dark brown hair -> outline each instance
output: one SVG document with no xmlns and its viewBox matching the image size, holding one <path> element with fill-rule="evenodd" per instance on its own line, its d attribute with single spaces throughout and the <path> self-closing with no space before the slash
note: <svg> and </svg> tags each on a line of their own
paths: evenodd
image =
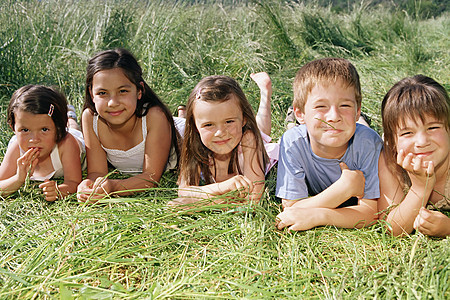
<svg viewBox="0 0 450 300">
<path fill-rule="evenodd" d="M 170 124 L 172 133 L 171 142 L 172 146 L 176 148 L 177 157 L 179 157 L 179 142 L 180 138 L 178 132 L 175 128 L 173 118 L 171 113 L 167 107 L 159 98 L 144 80 L 142 76 L 143 73 L 141 67 L 132 53 L 125 49 L 118 48 L 116 49 L 108 50 L 97 53 L 94 57 L 89 60 L 87 68 L 85 95 L 85 101 L 83 110 L 87 108 L 96 114 L 97 112 L 91 94 L 93 79 L 94 75 L 100 71 L 120 68 L 128 79 L 136 86 L 137 90 L 142 92 L 142 97 L 137 103 L 135 113 L 136 116 L 140 118 L 146 115 L 149 109 L 156 106 L 160 108 L 163 112 Z"/>
<path fill-rule="evenodd" d="M 318 84 L 325 84 L 335 83 L 339 80 L 342 80 L 344 87 L 353 87 L 355 91 L 355 97 L 358 108 L 361 107 L 361 99 L 362 101 L 360 81 L 358 73 L 356 69 L 348 60 L 340 58 L 324 58 L 309 62 L 299 69 L 293 82 L 294 97 L 293 106 L 300 109 L 301 112 L 304 112 L 304 108 L 309 94 L 314 87 Z"/>
<path fill-rule="evenodd" d="M 68 119 L 67 114 L 67 101 L 64 95 L 55 88 L 41 85 L 26 85 L 15 91 L 12 96 L 7 109 L 7 122 L 14 130 L 15 122 L 15 112 L 18 110 L 34 114 L 49 114 L 51 105 L 53 105 L 53 110 L 51 117 L 55 125 L 56 133 L 55 142 L 58 143 L 66 136 L 67 132 L 66 128 Z"/>
<path fill-rule="evenodd" d="M 397 175 L 402 183 L 404 177 L 404 171 L 396 162 L 397 155 L 396 138 L 396 134 L 401 126 L 405 124 L 406 119 L 424 122 L 426 116 L 431 116 L 444 123 L 446 130 L 449 131 L 450 127 L 450 108 L 449 97 L 444 87 L 433 79 L 423 75 L 416 75 L 416 76 L 404 78 L 398 82 L 388 91 L 383 100 L 381 109 L 384 137 L 384 149 L 386 162 L 393 172 Z"/>
<path fill-rule="evenodd" d="M 213 152 L 206 147 L 202 142 L 198 131 L 196 127 L 193 111 L 196 101 L 219 102 L 229 101 L 233 96 L 237 99 L 246 122 L 242 129 L 244 134 L 248 130 L 255 136 L 256 144 L 256 151 L 262 170 L 265 170 L 268 159 L 252 108 L 240 86 L 232 77 L 217 75 L 203 78 L 196 86 L 191 93 L 188 100 L 186 112 L 186 125 L 181 157 L 180 178 L 180 182 L 185 182 L 190 185 L 199 185 L 201 179 L 203 178 L 206 184 L 214 183 L 215 174 L 212 174 L 210 168 L 210 160 L 214 160 Z M 228 169 L 229 174 L 236 172 L 242 174 L 239 166 L 238 159 L 237 146 L 232 151 Z"/>
</svg>

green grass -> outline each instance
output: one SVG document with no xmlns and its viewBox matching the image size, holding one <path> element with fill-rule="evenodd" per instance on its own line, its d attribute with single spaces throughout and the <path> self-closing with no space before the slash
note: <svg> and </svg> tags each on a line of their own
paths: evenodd
<svg viewBox="0 0 450 300">
<path fill-rule="evenodd" d="M 0 202 L 0 298 L 59 298 L 63 299 L 156 298 L 186 299 L 193 298 L 333 298 L 444 299 L 449 297 L 449 239 L 435 239 L 416 234 L 402 238 L 388 236 L 382 223 L 359 231 L 324 227 L 298 233 L 275 230 L 274 219 L 280 208 L 274 196 L 275 172 L 271 172 L 267 182 L 267 192 L 260 206 L 238 208 L 230 205 L 209 207 L 199 212 L 173 212 L 165 204 L 176 196 L 176 174 L 166 173 L 159 188 L 142 192 L 131 198 L 112 198 L 99 205 L 78 204 L 75 197 L 47 204 L 36 187 L 23 189 Z M 292 100 L 292 81 L 298 68 L 309 60 L 327 56 L 341 56 L 353 61 L 360 74 L 363 92 L 363 109 L 372 119 L 373 127 L 381 133 L 380 102 L 387 90 L 399 79 L 419 73 L 431 76 L 450 89 L 449 51 L 450 21 L 447 12 L 435 19 L 418 19 L 394 9 L 389 11 L 374 7 L 356 6 L 348 12 L 337 14 L 331 8 L 277 1 L 225 1 L 221 4 L 193 4 L 165 1 L 4 1 L 0 2 L 0 84 L 1 118 L 0 153 L 4 155 L 11 133 L 5 121 L 5 108 L 13 91 L 22 85 L 36 83 L 59 85 L 79 112 L 82 107 L 86 61 L 97 51 L 119 46 L 129 48 L 141 62 L 148 83 L 174 111 L 178 103 L 184 103 L 195 84 L 205 75 L 224 74 L 237 78 L 255 109 L 258 105 L 259 91 L 249 77 L 250 72 L 267 71 L 272 78 L 274 92 L 272 102 L 273 138 L 278 139 L 283 134 L 285 113 Z"/>
</svg>

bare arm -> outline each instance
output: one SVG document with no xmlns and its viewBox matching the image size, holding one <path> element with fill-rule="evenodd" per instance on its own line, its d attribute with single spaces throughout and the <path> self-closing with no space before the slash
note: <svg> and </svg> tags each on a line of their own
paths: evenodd
<svg viewBox="0 0 450 300">
<path fill-rule="evenodd" d="M 342 172 L 341 177 L 326 189 L 317 195 L 301 200 L 289 200 L 283 199 L 283 207 L 289 206 L 303 208 L 312 208 L 316 207 L 329 208 L 335 208 L 347 200 L 352 197 L 356 197 L 360 199 L 364 196 L 365 179 L 363 173 L 358 170 L 350 170 L 345 163 L 341 162 L 340 165 Z"/>
<path fill-rule="evenodd" d="M 80 201 L 85 201 L 91 198 L 94 192 L 93 186 L 96 179 L 105 176 L 108 172 L 108 167 L 106 153 L 102 148 L 99 140 L 93 129 L 93 113 L 88 109 L 84 109 L 82 116 L 82 127 L 83 135 L 86 147 L 87 174 L 87 178 L 78 185 L 77 192 L 78 192 L 77 197 Z"/>
<path fill-rule="evenodd" d="M 183 182 L 179 185 L 178 194 L 179 198 L 190 198 L 186 201 L 190 203 L 197 201 L 205 199 L 209 199 L 214 197 L 220 195 L 226 194 L 233 191 L 240 191 L 235 197 L 241 198 L 245 198 L 250 193 L 253 188 L 253 183 L 249 179 L 242 175 L 237 175 L 223 182 L 215 183 L 203 186 L 191 186 L 187 185 Z M 176 201 L 180 202 L 181 200 Z"/>
<path fill-rule="evenodd" d="M 377 218 L 376 213 L 377 201 L 373 200 L 361 199 L 359 205 L 342 208 L 333 209 L 327 208 L 305 208 L 289 207 L 277 216 L 277 228 L 281 229 L 286 227 L 290 230 L 301 231 L 310 229 L 319 226 L 331 225 L 343 228 L 361 228 L 371 225 Z"/>
<path fill-rule="evenodd" d="M 143 172 L 139 174 L 126 179 L 106 179 L 111 185 L 111 192 L 117 192 L 118 195 L 128 195 L 133 194 L 132 190 L 136 190 L 154 187 L 158 184 L 168 160 L 171 148 L 171 138 L 172 134 L 170 124 L 160 108 L 154 107 L 148 111 L 147 117 L 148 131 L 145 146 L 145 151 L 143 167 Z"/>
<path fill-rule="evenodd" d="M 61 197 L 63 198 L 77 191 L 77 187 L 80 183 L 82 178 L 80 156 L 80 151 L 78 143 L 74 137 L 70 134 L 67 135 L 58 145 L 60 157 L 64 172 L 64 183 L 57 185 L 55 181 L 47 180 L 38 186 L 43 190 L 46 201 L 54 201 Z"/>
<path fill-rule="evenodd" d="M 405 197 L 401 185 L 397 178 L 391 172 L 386 163 L 384 156 L 382 155 L 379 160 L 380 184 L 380 189 L 381 193 L 378 208 L 382 213 L 381 218 L 385 215 L 386 210 L 390 210 L 386 218 L 387 223 L 391 226 L 387 228 L 394 235 L 410 234 L 413 230 L 413 225 L 421 207 L 424 207 L 428 201 L 435 183 L 435 176 L 427 176 L 427 171 L 423 168 L 417 168 L 416 175 L 411 176 L 412 185 Z M 411 165 L 411 160 L 404 157 L 399 157 L 403 166 Z"/>
<path fill-rule="evenodd" d="M 243 136 L 241 143 L 244 158 L 243 175 L 237 175 L 225 181 L 202 186 L 190 186 L 181 178 L 178 193 L 180 198 L 168 203 L 171 205 L 175 205 L 192 203 L 204 199 L 208 199 L 220 195 L 226 194 L 233 191 L 238 191 L 235 198 L 243 198 L 251 200 L 249 201 L 259 202 L 260 199 L 264 190 L 264 171 L 260 164 L 262 154 L 258 153 L 257 154 L 255 136 L 249 132 Z"/>
<path fill-rule="evenodd" d="M 21 156 L 17 141 L 14 141 L 8 148 L 0 167 L 0 194 L 4 196 L 12 194 L 20 188 L 24 183 L 28 174 L 32 174 L 38 162 L 38 148 L 30 149 Z"/>
</svg>

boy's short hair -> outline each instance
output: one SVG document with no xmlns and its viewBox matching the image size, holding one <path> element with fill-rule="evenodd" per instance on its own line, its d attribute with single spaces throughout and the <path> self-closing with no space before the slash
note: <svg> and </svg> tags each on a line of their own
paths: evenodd
<svg viewBox="0 0 450 300">
<path fill-rule="evenodd" d="M 348 60 L 340 58 L 324 58 L 309 62 L 299 69 L 293 82 L 294 97 L 293 106 L 303 112 L 309 94 L 314 87 L 318 84 L 328 84 L 337 82 L 339 79 L 343 81 L 345 87 L 353 87 L 355 91 L 355 98 L 359 109 L 361 105 L 361 89 L 359 77 L 356 69 Z"/>
</svg>

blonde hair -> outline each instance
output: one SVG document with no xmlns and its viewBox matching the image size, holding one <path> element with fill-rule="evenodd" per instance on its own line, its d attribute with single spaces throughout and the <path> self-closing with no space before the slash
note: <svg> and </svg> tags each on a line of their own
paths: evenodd
<svg viewBox="0 0 450 300">
<path fill-rule="evenodd" d="M 255 136 L 256 142 L 256 151 L 261 169 L 264 170 L 268 161 L 268 157 L 264 147 L 263 141 L 259 130 L 256 121 L 252 108 L 240 86 L 232 77 L 217 75 L 203 78 L 196 86 L 191 93 L 189 97 L 186 109 L 186 125 L 182 149 L 180 164 L 180 181 L 185 182 L 190 185 L 199 185 L 202 178 L 206 184 L 213 183 L 216 176 L 210 172 L 210 159 L 214 160 L 213 152 L 204 145 L 201 140 L 200 135 L 196 127 L 193 111 L 196 101 L 219 102 L 229 101 L 233 96 L 237 99 L 246 122 L 242 129 L 243 133 L 249 131 Z M 228 170 L 229 174 L 236 172 L 242 174 L 239 166 L 238 159 L 237 146 L 232 150 Z"/>
<path fill-rule="evenodd" d="M 318 84 L 325 84 L 336 83 L 339 79 L 343 82 L 345 87 L 353 87 L 355 91 L 355 97 L 358 108 L 361 107 L 361 89 L 359 77 L 356 69 L 348 60 L 340 58 L 324 58 L 309 62 L 299 69 L 293 82 L 294 97 L 293 106 L 303 112 L 309 94 L 314 87 Z"/>
<path fill-rule="evenodd" d="M 410 119 L 415 121 L 420 120 L 424 122 L 426 116 L 431 116 L 444 123 L 447 133 L 450 128 L 450 110 L 449 97 L 444 87 L 433 79 L 423 75 L 416 75 L 416 76 L 404 78 L 398 82 L 388 91 L 383 100 L 381 109 L 384 137 L 384 149 L 386 162 L 391 170 L 397 175 L 401 182 L 404 182 L 406 178 L 404 171 L 396 162 L 397 155 L 396 138 L 396 134 L 401 126 L 405 124 L 406 120 Z"/>
</svg>

